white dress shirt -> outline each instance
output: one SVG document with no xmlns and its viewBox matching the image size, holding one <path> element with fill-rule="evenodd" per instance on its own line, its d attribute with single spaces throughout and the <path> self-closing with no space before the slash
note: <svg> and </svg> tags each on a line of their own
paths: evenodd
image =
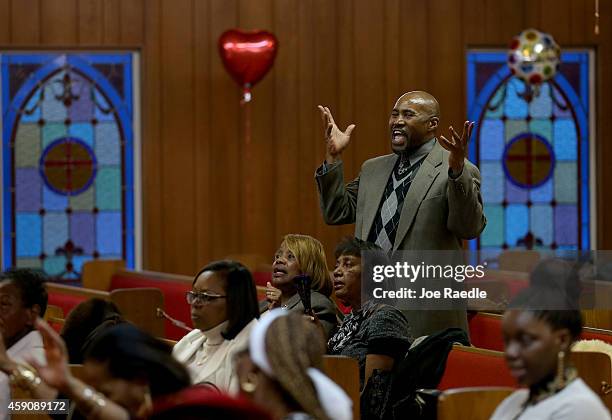
<svg viewBox="0 0 612 420">
<path fill-rule="evenodd" d="M 238 379 L 234 372 L 233 360 L 235 354 L 247 347 L 250 331 L 257 322 L 255 318 L 245 326 L 233 340 L 227 340 L 220 334 L 227 328 L 228 322 L 226 321 L 207 331 L 193 330 L 180 340 L 173 348 L 173 354 L 175 358 L 186 366 L 191 376 L 192 382 L 196 384 L 206 382 L 213 384 L 223 391 L 234 392 L 238 390 Z"/>
<path fill-rule="evenodd" d="M 14 344 L 7 350 L 7 354 L 11 360 L 17 363 L 24 363 L 25 359 L 31 357 L 39 363 L 45 364 L 46 360 L 42 337 L 38 331 L 34 330 L 27 334 Z M 0 371 L 0 419 L 8 419 L 8 404 L 10 400 L 10 387 L 8 375 Z"/>
<path fill-rule="evenodd" d="M 490 420 L 609 420 L 611 415 L 600 399 L 580 378 L 576 378 L 561 391 L 523 410 L 523 406 L 529 395 L 529 391 L 525 389 L 517 390 L 508 397 L 499 405 Z"/>
</svg>

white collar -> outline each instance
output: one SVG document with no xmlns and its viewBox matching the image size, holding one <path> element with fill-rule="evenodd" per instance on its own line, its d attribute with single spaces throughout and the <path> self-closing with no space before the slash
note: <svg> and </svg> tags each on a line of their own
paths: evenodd
<svg viewBox="0 0 612 420">
<path fill-rule="evenodd" d="M 229 321 L 224 321 L 218 325 L 205 331 L 202 331 L 202 335 L 206 338 L 206 345 L 217 345 L 222 344 L 225 340 L 222 333 L 226 331 Z"/>
</svg>

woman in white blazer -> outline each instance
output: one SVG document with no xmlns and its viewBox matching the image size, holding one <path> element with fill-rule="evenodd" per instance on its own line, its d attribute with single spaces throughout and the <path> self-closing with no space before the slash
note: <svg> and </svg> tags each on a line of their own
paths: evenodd
<svg viewBox="0 0 612 420">
<path fill-rule="evenodd" d="M 186 299 L 191 308 L 191 317 L 195 329 L 180 340 L 173 349 L 173 355 L 188 368 L 194 384 L 205 383 L 213 385 L 221 390 L 233 392 L 238 389 L 238 380 L 233 370 L 233 359 L 235 354 L 247 347 L 250 330 L 257 322 L 259 315 L 256 288 L 249 270 L 240 263 L 232 261 L 216 261 L 207 265 L 195 276 L 191 291 L 186 293 Z"/>
</svg>

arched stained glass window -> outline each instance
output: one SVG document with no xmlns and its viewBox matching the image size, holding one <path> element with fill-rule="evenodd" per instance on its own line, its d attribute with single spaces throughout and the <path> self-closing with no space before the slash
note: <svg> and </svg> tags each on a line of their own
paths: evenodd
<svg viewBox="0 0 612 420">
<path fill-rule="evenodd" d="M 589 87 L 590 55 L 588 51 L 563 53 L 561 67 L 554 79 L 542 85 L 539 95 L 532 98 L 525 94 L 525 84 L 511 75 L 506 65 L 506 52 L 468 52 L 468 101 L 469 119 L 477 122 L 476 134 L 470 144 L 470 160 L 479 166 L 482 176 L 482 192 L 488 224 L 478 240 L 472 241 L 471 248 L 492 251 L 518 247 L 548 250 L 589 250 L 591 245 L 589 131 L 590 92 Z"/>
<path fill-rule="evenodd" d="M 2 53 L 3 165 L 3 267 L 34 267 L 43 269 L 47 274 L 60 279 L 78 279 L 84 262 L 90 259 L 102 258 L 123 259 L 132 267 L 135 261 L 134 190 L 134 146 L 132 80 L 132 53 L 102 54 L 38 54 Z"/>
</svg>

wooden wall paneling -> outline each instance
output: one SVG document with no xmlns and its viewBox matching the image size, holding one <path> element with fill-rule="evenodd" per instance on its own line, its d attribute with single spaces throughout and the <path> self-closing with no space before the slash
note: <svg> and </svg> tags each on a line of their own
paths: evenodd
<svg viewBox="0 0 612 420">
<path fill-rule="evenodd" d="M 570 15 L 569 27 L 570 43 L 574 45 L 579 44 L 589 39 L 588 32 L 593 32 L 593 14 L 589 7 L 594 7 L 594 1 L 587 0 L 570 1 Z"/>
<path fill-rule="evenodd" d="M 244 144 L 245 137 L 243 132 L 240 151 L 243 170 L 242 177 L 242 219 L 243 223 L 241 247 L 266 256 L 272 255 L 276 245 L 275 230 L 271 228 L 262 230 L 263 226 L 273 227 L 275 223 L 276 203 L 272 196 L 276 193 L 269 188 L 270 180 L 275 176 L 274 165 L 277 157 L 274 137 L 276 72 L 273 66 L 269 72 L 253 89 L 253 100 L 241 108 L 241 120 L 246 113 L 250 113 L 250 144 Z M 239 27 L 248 30 L 273 30 L 273 0 L 260 0 L 256 2 L 245 0 L 240 0 L 239 5 Z"/>
<path fill-rule="evenodd" d="M 275 0 L 274 5 L 274 20 L 273 24 L 274 32 L 279 40 L 279 49 L 275 64 L 275 90 L 276 112 L 274 125 L 273 142 L 275 151 L 274 174 L 274 182 L 269 184 L 270 199 L 276 207 L 274 228 L 274 251 L 280 243 L 282 236 L 296 229 L 300 224 L 299 188 L 296 182 L 299 178 L 299 117 L 301 107 L 299 102 L 298 93 L 299 80 L 298 76 L 299 68 L 299 35 L 297 29 L 299 25 L 298 4 L 301 0 Z"/>
<path fill-rule="evenodd" d="M 47 46 L 68 46 L 78 44 L 78 29 L 77 22 L 78 18 L 77 9 L 77 0 L 45 0 L 40 2 L 40 25 L 41 43 Z"/>
<path fill-rule="evenodd" d="M 22 45 L 30 46 L 39 44 L 41 41 L 41 36 L 40 32 L 41 26 L 41 13 L 39 0 L 12 0 L 11 5 L 11 42 L 12 46 L 18 47 Z"/>
<path fill-rule="evenodd" d="M 394 103 L 401 93 L 400 84 L 401 74 L 403 69 L 400 67 L 401 51 L 401 44 L 406 41 L 402 36 L 402 26 L 400 10 L 400 0 L 385 0 L 384 15 L 384 36 L 383 40 L 385 72 L 385 97 L 384 101 L 385 111 L 389 112 Z"/>
<path fill-rule="evenodd" d="M 91 45 L 102 44 L 104 29 L 103 0 L 78 0 L 77 8 L 78 12 L 78 23 L 77 24 L 79 45 Z M 153 1 L 149 7 L 155 7 Z"/>
<path fill-rule="evenodd" d="M 571 3 L 577 0 L 541 0 L 540 4 L 541 10 L 541 21 L 539 27 L 537 29 L 551 34 L 559 45 L 563 47 L 570 44 L 572 39 L 571 32 Z"/>
<path fill-rule="evenodd" d="M 390 149 L 387 123 L 391 105 L 385 103 L 385 65 L 383 44 L 384 36 L 384 13 L 378 4 L 367 0 L 355 0 L 354 5 L 354 24 L 353 29 L 355 62 L 354 75 L 354 98 L 355 122 L 360 127 L 359 131 L 355 130 L 354 146 L 358 161 L 362 162 L 371 157 L 389 153 Z"/>
<path fill-rule="evenodd" d="M 7 45 L 10 43 L 11 37 L 11 0 L 0 0 L 0 44 Z"/>
<path fill-rule="evenodd" d="M 298 33 L 299 68 L 298 73 L 298 98 L 299 110 L 298 131 L 299 153 L 294 161 L 298 169 L 298 178 L 294 180 L 295 187 L 298 191 L 298 199 L 300 210 L 300 223 L 287 233 L 299 233 L 315 235 L 315 224 L 319 222 L 321 216 L 312 210 L 317 199 L 310 185 L 316 165 L 312 162 L 321 161 L 321 157 L 315 156 L 316 150 L 314 144 L 320 138 L 320 129 L 318 130 L 320 118 L 314 110 L 318 100 L 314 93 L 315 87 L 315 74 L 317 70 L 315 66 L 315 54 L 314 35 L 317 29 L 314 27 L 313 0 L 299 0 L 298 5 L 299 24 L 297 29 Z"/>
<path fill-rule="evenodd" d="M 120 4 L 122 0 L 104 0 L 103 7 L 104 24 L 103 41 L 104 45 L 118 45 L 120 41 L 121 31 L 121 21 Z M 164 0 L 162 2 L 162 8 L 168 1 Z M 125 25 L 129 25 L 131 22 L 124 22 Z"/>
<path fill-rule="evenodd" d="M 601 36 L 594 33 L 595 23 L 595 1 L 591 0 L 579 0 L 581 1 L 572 2 L 571 23 L 572 28 L 573 44 L 580 44 L 592 46 L 600 44 Z"/>
<path fill-rule="evenodd" d="M 355 120 L 354 97 L 355 46 L 353 40 L 353 0 L 338 0 L 336 4 L 337 28 L 337 52 L 338 56 L 337 65 L 338 72 L 336 81 L 338 88 L 337 108 L 331 109 L 333 115 L 338 126 L 344 129 L 349 125 L 353 123 L 357 125 L 349 145 L 342 155 L 345 180 L 351 180 L 358 175 L 361 163 L 357 161 L 355 150 L 358 146 L 355 139 L 361 127 Z M 323 133 L 324 127 L 321 121 L 315 134 L 317 139 L 324 140 Z M 317 166 L 321 164 L 325 157 L 321 156 L 317 162 Z"/>
<path fill-rule="evenodd" d="M 534 28 L 538 29 L 540 27 L 541 23 L 542 0 L 522 0 L 523 4 L 523 19 L 524 29 L 530 28 Z"/>
<path fill-rule="evenodd" d="M 429 49 L 431 53 L 427 64 L 430 77 L 430 92 L 438 99 L 441 110 L 441 118 L 439 131 L 448 138 L 449 134 L 448 126 L 452 125 L 460 133 L 463 128 L 463 123 L 466 119 L 465 104 L 465 55 L 461 29 L 462 23 L 458 18 L 461 14 L 461 4 L 453 0 L 433 0 L 428 3 L 430 8 L 428 26 Z"/>
<path fill-rule="evenodd" d="M 119 7 L 120 32 L 119 41 L 121 45 L 132 46 L 136 46 L 141 45 L 144 41 L 144 9 L 148 0 L 121 0 Z"/>
<path fill-rule="evenodd" d="M 491 19 L 492 24 L 487 24 L 487 44 L 492 45 L 497 45 L 505 49 L 509 44 L 513 36 L 519 34 L 524 28 L 524 3 L 514 0 L 488 0 L 487 5 L 487 23 L 489 23 L 489 16 L 494 15 L 496 19 Z"/>
<path fill-rule="evenodd" d="M 340 0 L 335 3 L 337 20 L 336 29 L 337 73 L 336 77 L 337 91 L 337 104 L 332 111 L 337 124 L 343 129 L 352 123 L 357 125 L 349 145 L 342 155 L 344 167 L 344 176 L 346 183 L 358 176 L 362 162 L 357 153 L 360 146 L 357 133 L 363 129 L 355 118 L 355 44 L 353 39 L 354 27 L 354 5 L 352 0 Z M 327 227 L 328 231 L 332 232 L 334 239 L 333 243 L 325 243 L 329 263 L 333 265 L 333 251 L 340 237 L 354 234 L 354 225 L 350 225 Z M 315 137 L 323 142 L 323 125 L 320 121 L 315 130 Z M 324 224 L 320 209 L 317 206 L 318 222 Z M 318 167 L 324 160 L 324 156 L 320 156 L 314 165 Z"/>
<path fill-rule="evenodd" d="M 142 198 L 143 244 L 143 266 L 150 270 L 163 271 L 163 257 L 165 245 L 163 233 L 163 226 L 165 218 L 161 190 L 163 173 L 162 156 L 162 128 L 165 120 L 162 116 L 162 100 L 161 96 L 162 78 L 161 46 L 162 42 L 161 21 L 161 0 L 147 0 L 147 6 L 145 10 L 145 42 L 143 51 L 141 71 L 142 77 L 142 97 L 141 101 L 142 109 L 142 184 L 143 194 Z"/>
<path fill-rule="evenodd" d="M 489 10 L 495 11 L 495 8 L 490 6 L 491 3 L 496 4 L 495 0 L 463 0 L 462 17 L 463 24 L 462 31 L 463 38 L 465 46 L 484 46 L 487 42 L 487 26 L 490 19 Z"/>
<path fill-rule="evenodd" d="M 196 267 L 194 222 L 195 218 L 195 207 L 194 156 L 193 69 L 193 0 L 175 0 L 173 3 L 162 1 L 162 44 L 161 49 L 162 63 L 161 76 L 162 82 L 161 91 L 162 117 L 164 121 L 162 128 L 162 172 L 162 204 L 164 208 L 163 232 L 165 248 L 163 255 L 163 271 L 176 273 L 194 271 Z"/>
<path fill-rule="evenodd" d="M 337 78 L 338 70 L 337 31 L 336 26 L 338 9 L 331 6 L 327 0 L 313 0 L 314 25 L 317 29 L 314 34 L 315 55 L 314 60 L 315 69 L 314 80 L 314 102 L 311 109 L 304 111 L 313 116 L 313 136 L 312 141 L 314 153 L 308 161 L 309 170 L 301 182 L 304 188 L 308 188 L 313 193 L 313 200 L 307 211 L 312 212 L 315 218 L 315 225 L 314 236 L 320 240 L 325 247 L 329 262 L 338 233 L 338 229 L 334 229 L 325 225 L 321 214 L 317 189 L 313 174 L 315 170 L 325 158 L 326 146 L 323 134 L 324 127 L 318 110 L 314 105 L 320 102 L 326 104 L 337 111 L 338 107 L 338 89 Z"/>
<path fill-rule="evenodd" d="M 211 110 L 211 54 L 216 52 L 210 35 L 210 3 L 195 0 L 193 16 L 194 34 L 193 52 L 194 58 L 194 68 L 193 72 L 194 82 L 194 94 L 193 98 L 194 108 L 194 157 L 195 213 L 194 228 L 195 234 L 196 270 L 208 262 L 211 254 L 211 242 L 209 238 L 211 234 L 211 178 L 210 174 L 211 158 L 211 137 L 210 132 L 211 120 L 210 116 Z"/>
<path fill-rule="evenodd" d="M 217 51 L 217 42 L 221 34 L 226 30 L 237 26 L 238 14 L 238 6 L 236 0 L 211 0 L 210 22 L 206 23 L 210 26 L 211 58 L 211 88 L 210 93 L 211 101 L 210 118 L 211 122 L 210 147 L 215 157 L 210 164 L 211 192 L 207 210 L 211 212 L 211 237 L 212 251 L 211 258 L 221 258 L 232 253 L 247 252 L 240 245 L 242 215 L 241 210 L 241 171 L 239 167 L 243 159 L 239 144 L 242 138 L 240 134 L 241 116 L 239 106 L 240 90 L 224 69 Z"/>
<path fill-rule="evenodd" d="M 400 77 L 400 89 L 401 93 L 417 90 L 429 91 L 430 85 L 429 55 L 433 52 L 430 48 L 430 40 L 428 35 L 428 31 L 429 2 L 425 2 L 420 0 L 404 0 L 400 2 L 400 14 L 402 17 L 400 24 L 400 66 L 401 70 Z M 390 115 L 391 107 L 395 104 L 387 104 L 387 116 Z M 443 31 L 443 27 L 438 29 Z"/>
<path fill-rule="evenodd" d="M 612 69 L 612 1 L 600 1 L 600 33 L 598 37 L 597 62 L 597 87 L 596 91 L 597 101 L 597 142 L 596 146 L 597 174 L 596 178 L 598 194 L 597 198 L 598 218 L 597 232 L 598 238 L 598 249 L 612 249 L 612 222 L 610 210 L 612 203 L 610 191 L 612 191 L 612 166 L 609 161 L 612 156 L 612 147 L 610 143 L 608 133 L 612 132 L 612 121 L 609 117 L 612 113 L 612 101 L 609 94 L 612 90 L 612 83 L 610 76 Z"/>
</svg>

